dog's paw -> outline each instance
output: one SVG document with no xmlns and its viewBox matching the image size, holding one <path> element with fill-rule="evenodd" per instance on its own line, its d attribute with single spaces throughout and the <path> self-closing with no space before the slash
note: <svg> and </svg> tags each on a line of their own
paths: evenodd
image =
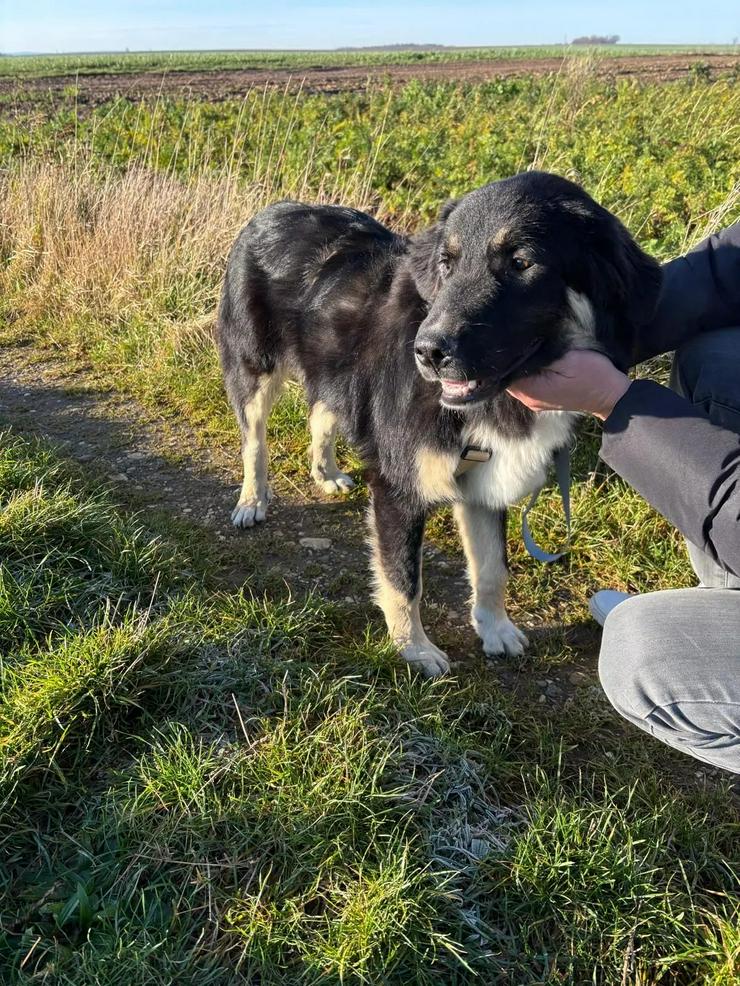
<svg viewBox="0 0 740 986">
<path fill-rule="evenodd" d="M 264 496 L 253 498 L 243 502 L 239 502 L 232 512 L 231 517 L 232 524 L 238 528 L 250 528 L 257 524 L 265 521 L 270 497 L 269 492 L 266 492 Z"/>
<path fill-rule="evenodd" d="M 446 654 L 427 639 L 421 644 L 408 644 L 401 649 L 401 653 L 404 659 L 415 668 L 421 671 L 428 677 L 436 677 L 448 673 L 451 668 Z"/>
<path fill-rule="evenodd" d="M 344 473 L 337 471 L 336 473 L 328 475 L 313 475 L 314 480 L 323 493 L 330 495 L 345 493 L 354 488 L 355 484 L 351 477 Z"/>
<path fill-rule="evenodd" d="M 528 640 L 524 633 L 515 626 L 506 616 L 498 617 L 489 610 L 475 606 L 472 613 L 472 624 L 482 641 L 484 652 L 489 655 L 498 655 L 517 656 L 522 654 L 528 645 Z"/>
</svg>

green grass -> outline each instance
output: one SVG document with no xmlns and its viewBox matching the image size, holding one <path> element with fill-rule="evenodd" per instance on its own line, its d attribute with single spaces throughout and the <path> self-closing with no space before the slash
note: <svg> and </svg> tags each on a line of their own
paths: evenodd
<svg viewBox="0 0 740 986">
<path fill-rule="evenodd" d="M 549 717 L 525 698 L 515 700 L 485 674 L 428 683 L 398 667 L 373 618 L 364 634 L 356 615 L 308 595 L 224 593 L 204 575 L 209 557 L 191 553 L 189 533 L 159 535 L 116 508 L 108 493 L 90 490 L 74 469 L 40 446 L 5 432 L 2 461 L 4 504 L 12 506 L 33 491 L 40 504 L 67 503 L 47 566 L 62 579 L 84 561 L 97 588 L 97 605 L 72 593 L 43 637 L 30 619 L 22 643 L 4 651 L 0 689 L 0 972 L 3 982 L 102 986 L 191 982 L 211 984 L 454 983 L 694 983 L 729 986 L 737 970 L 737 815 L 722 783 L 700 790 L 673 778 L 676 756 L 622 730 L 606 706 L 567 709 Z M 12 511 L 5 527 L 25 552 L 1 560 L 20 580 L 49 549 L 49 538 L 26 509 Z M 80 543 L 81 524 L 95 534 Z"/>
<path fill-rule="evenodd" d="M 61 160 L 78 182 L 90 168 L 112 167 L 116 173 L 135 165 L 184 182 L 213 182 L 234 181 L 262 202 L 285 196 L 355 201 L 404 229 L 433 220 L 443 202 L 481 184 L 535 166 L 572 176 L 635 231 L 644 246 L 664 257 L 680 249 L 692 236 L 700 236 L 729 198 L 727 221 L 737 214 L 736 146 L 740 135 L 740 88 L 732 78 L 709 83 L 701 78 L 670 84 L 600 81 L 575 58 L 559 77 L 510 79 L 475 85 L 411 83 L 399 90 L 385 89 L 327 95 L 248 91 L 240 101 L 211 102 L 164 98 L 134 103 L 121 97 L 89 111 L 78 107 L 75 90 L 48 102 L 42 94 L 16 108 L 11 99 L 0 113 L 0 151 L 12 161 Z M 160 302 L 171 316 L 180 315 L 186 285 L 168 284 Z M 201 287 L 211 271 L 201 269 L 189 288 Z M 89 189 L 79 209 L 93 209 L 94 191 Z M 211 305 L 220 267 L 209 282 Z"/>
<path fill-rule="evenodd" d="M 736 54 L 738 45 L 696 45 L 615 45 L 593 46 L 556 45 L 542 46 L 501 46 L 470 48 L 449 48 L 440 50 L 338 51 L 184 51 L 159 52 L 0 56 L 0 76 L 24 77 L 103 73 L 200 71 L 223 71 L 233 69 L 280 69 L 295 70 L 347 66 L 375 66 L 418 63 L 439 63 L 501 59 L 560 58 L 583 55 L 612 57 L 627 56 L 654 56 L 664 54 L 689 54 L 699 56 L 707 54 Z"/>
</svg>

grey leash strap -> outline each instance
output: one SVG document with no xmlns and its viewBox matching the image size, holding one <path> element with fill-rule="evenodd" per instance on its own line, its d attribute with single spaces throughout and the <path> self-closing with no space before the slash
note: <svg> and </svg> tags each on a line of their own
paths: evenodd
<svg viewBox="0 0 740 986">
<path fill-rule="evenodd" d="M 548 563 L 556 561 L 563 557 L 570 549 L 571 539 L 570 479 L 570 450 L 568 446 L 564 446 L 555 453 L 554 460 L 557 482 L 560 492 L 566 521 L 567 539 L 565 549 L 555 554 L 547 553 L 538 546 L 532 536 L 529 525 L 528 516 L 537 501 L 543 487 L 535 491 L 532 495 L 522 514 L 522 535 L 524 544 L 529 554 L 538 561 Z"/>
</svg>

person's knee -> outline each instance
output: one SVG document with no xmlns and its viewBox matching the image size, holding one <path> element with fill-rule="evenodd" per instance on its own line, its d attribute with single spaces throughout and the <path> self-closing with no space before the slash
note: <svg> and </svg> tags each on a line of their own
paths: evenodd
<svg viewBox="0 0 740 986">
<path fill-rule="evenodd" d="M 672 387 L 706 412 L 716 424 L 740 432 L 740 327 L 701 333 L 685 343 L 675 354 L 671 377 Z"/>
<path fill-rule="evenodd" d="M 632 723 L 668 745 L 705 762 L 740 773 L 740 690 L 737 672 L 740 660 L 736 645 L 728 642 L 733 634 L 715 633 L 714 648 L 709 639 L 711 635 L 709 625 L 702 634 L 700 611 L 715 600 L 725 605 L 727 622 L 737 622 L 736 590 L 694 590 L 688 589 L 654 593 L 633 597 L 615 608 L 606 619 L 599 663 L 599 673 L 604 691 L 617 712 Z"/>
<path fill-rule="evenodd" d="M 645 633 L 641 613 L 645 596 L 635 596 L 618 605 L 608 616 L 605 623 L 599 660 L 599 674 L 602 686 L 610 702 L 623 716 L 640 725 L 647 709 L 653 700 L 650 695 L 656 653 L 651 653 L 650 640 L 651 635 Z"/>
</svg>

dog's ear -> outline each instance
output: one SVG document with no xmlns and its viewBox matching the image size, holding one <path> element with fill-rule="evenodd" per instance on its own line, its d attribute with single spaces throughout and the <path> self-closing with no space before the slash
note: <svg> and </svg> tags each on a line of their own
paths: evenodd
<svg viewBox="0 0 740 986">
<path fill-rule="evenodd" d="M 583 226 L 582 248 L 578 252 L 569 280 L 574 288 L 588 297 L 593 307 L 595 334 L 614 361 L 624 370 L 632 364 L 639 330 L 649 322 L 656 308 L 662 281 L 662 271 L 659 263 L 642 250 L 619 220 L 598 205 L 595 213 L 581 216 Z"/>
<path fill-rule="evenodd" d="M 419 294 L 425 302 L 431 303 L 439 290 L 441 281 L 439 265 L 445 225 L 447 220 L 458 204 L 458 200 L 449 200 L 441 210 L 437 222 L 431 227 L 413 237 L 409 247 L 409 254 L 411 273 Z"/>
</svg>

